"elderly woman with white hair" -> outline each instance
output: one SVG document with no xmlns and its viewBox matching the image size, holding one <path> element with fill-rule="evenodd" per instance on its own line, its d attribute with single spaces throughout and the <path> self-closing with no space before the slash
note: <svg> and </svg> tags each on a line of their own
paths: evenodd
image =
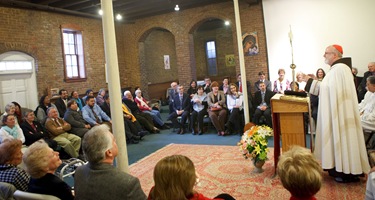
<svg viewBox="0 0 375 200">
<path fill-rule="evenodd" d="M 0 126 L 3 126 L 4 125 L 2 121 L 3 121 L 3 118 L 7 115 L 11 114 L 15 114 L 16 109 L 15 104 L 11 103 L 8 103 L 5 107 L 5 111 L 0 117 Z M 15 121 L 18 126 L 18 121 L 16 117 L 16 121 Z"/>
<path fill-rule="evenodd" d="M 104 97 L 106 95 L 106 91 L 103 87 L 102 89 L 100 89 L 96 98 L 96 103 L 100 106 L 105 102 Z"/>
<path fill-rule="evenodd" d="M 52 195 L 65 200 L 73 200 L 74 198 L 70 187 L 62 180 L 56 176 L 54 174 L 56 170 L 62 163 L 59 156 L 59 153 L 51 149 L 44 140 L 39 140 L 28 147 L 23 156 L 23 161 L 26 168 L 26 172 L 30 173 L 31 178 L 28 189 L 28 192 L 43 194 Z"/>
<path fill-rule="evenodd" d="M 143 97 L 142 98 L 142 93 L 140 89 L 139 89 L 135 91 L 135 95 L 136 95 L 135 99 L 134 99 L 137 104 L 137 105 L 142 112 L 150 114 L 152 117 L 154 122 L 160 127 L 164 129 L 169 129 L 169 128 L 163 121 L 161 117 L 160 111 L 158 110 L 153 109 L 148 105 L 148 101 Z"/>
<path fill-rule="evenodd" d="M 21 141 L 14 139 L 8 139 L 0 144 L 0 182 L 5 182 L 13 185 L 16 189 L 24 191 L 28 190 L 28 185 L 30 177 L 25 171 L 17 166 L 21 164 L 22 160 L 22 145 Z"/>
<path fill-rule="evenodd" d="M 16 124 L 16 121 L 17 119 L 14 114 L 7 114 L 9 115 L 5 115 L 2 119 L 3 126 L 2 127 L 0 130 L 0 144 L 3 140 L 10 139 L 17 139 L 21 141 L 23 143 L 25 142 L 25 138 L 22 130 L 18 124 Z"/>
</svg>

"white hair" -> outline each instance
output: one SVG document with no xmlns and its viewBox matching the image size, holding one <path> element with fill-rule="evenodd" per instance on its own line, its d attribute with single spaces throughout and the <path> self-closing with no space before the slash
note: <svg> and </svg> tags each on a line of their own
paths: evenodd
<svg viewBox="0 0 375 200">
<path fill-rule="evenodd" d="M 128 90 L 127 89 L 124 93 L 124 96 L 128 95 L 126 94 L 130 94 L 132 93 Z"/>
</svg>

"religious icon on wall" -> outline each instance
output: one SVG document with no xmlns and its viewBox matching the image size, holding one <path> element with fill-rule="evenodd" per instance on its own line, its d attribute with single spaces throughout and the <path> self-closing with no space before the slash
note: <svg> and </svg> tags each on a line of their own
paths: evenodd
<svg viewBox="0 0 375 200">
<path fill-rule="evenodd" d="M 164 55 L 164 68 L 166 69 L 170 69 L 170 62 L 169 55 Z"/>
<path fill-rule="evenodd" d="M 243 34 L 242 38 L 243 40 L 243 51 L 245 56 L 257 55 L 259 52 L 258 40 L 257 36 L 257 32 L 250 32 L 252 33 L 247 33 Z"/>
<path fill-rule="evenodd" d="M 227 67 L 230 67 L 235 66 L 235 59 L 234 54 L 228 54 L 230 55 L 226 55 L 225 58 L 225 62 Z"/>
</svg>

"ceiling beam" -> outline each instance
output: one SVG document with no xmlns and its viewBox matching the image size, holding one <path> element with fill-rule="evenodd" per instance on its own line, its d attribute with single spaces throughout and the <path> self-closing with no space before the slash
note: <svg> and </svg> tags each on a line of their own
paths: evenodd
<svg viewBox="0 0 375 200">
<path fill-rule="evenodd" d="M 46 5 L 51 4 L 49 3 L 54 3 L 59 1 L 61 0 L 32 0 L 31 3 L 39 4 Z"/>
<path fill-rule="evenodd" d="M 90 2 L 90 0 L 63 0 L 65 1 L 61 1 L 54 3 L 49 4 L 50 6 L 55 7 L 61 8 L 65 8 L 75 5 L 80 6 L 78 5 L 86 2 Z"/>
<path fill-rule="evenodd" d="M 78 5 L 73 5 L 65 8 L 67 9 L 79 11 L 82 11 L 88 8 L 94 7 L 98 7 L 98 4 L 100 8 L 100 0 L 92 0 Z"/>
</svg>

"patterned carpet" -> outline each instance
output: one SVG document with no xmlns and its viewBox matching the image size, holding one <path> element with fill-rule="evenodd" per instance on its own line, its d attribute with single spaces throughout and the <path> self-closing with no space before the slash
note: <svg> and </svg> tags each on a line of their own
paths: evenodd
<svg viewBox="0 0 375 200">
<path fill-rule="evenodd" d="M 170 144 L 145 158 L 130 166 L 130 173 L 140 179 L 142 187 L 147 195 L 153 184 L 153 168 L 160 159 L 166 156 L 176 154 L 181 154 L 189 157 L 195 164 L 196 169 L 200 175 L 200 185 L 194 188 L 199 192 L 211 198 L 221 193 L 227 193 L 232 195 L 238 200 L 246 200 L 250 199 L 254 200 L 275 199 L 281 200 L 285 199 L 289 199 L 290 195 L 288 191 L 283 188 L 277 176 L 273 177 L 274 173 L 273 154 L 273 148 L 269 154 L 269 159 L 263 167 L 264 172 L 259 174 L 252 172 L 254 168 L 250 160 L 245 160 L 242 156 L 237 146 L 196 145 L 176 144 Z M 333 199 L 331 200 L 342 199 L 355 200 L 364 198 L 366 182 L 363 178 L 359 183 L 341 184 L 337 183 L 324 172 L 324 181 L 323 186 L 316 196 L 320 200 Z"/>
</svg>

